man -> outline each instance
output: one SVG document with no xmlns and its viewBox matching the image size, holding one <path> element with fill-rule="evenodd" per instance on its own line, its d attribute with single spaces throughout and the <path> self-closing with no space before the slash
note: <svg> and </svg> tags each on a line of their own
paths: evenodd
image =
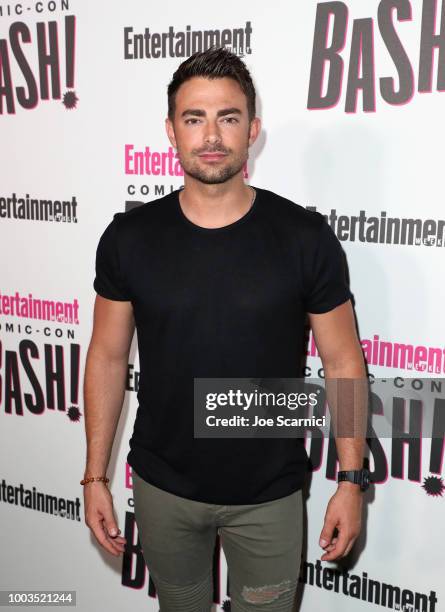
<svg viewBox="0 0 445 612">
<path fill-rule="evenodd" d="M 211 609 L 211 561 L 217 531 L 228 563 L 232 611 L 254 610 L 265 603 L 268 610 L 292 610 L 295 602 L 302 547 L 302 487 L 307 469 L 307 455 L 301 439 L 215 439 L 193 438 L 193 383 L 195 377 L 301 377 L 305 313 L 309 318 L 327 378 L 364 378 L 363 354 L 356 334 L 349 290 L 345 282 L 340 244 L 322 216 L 269 191 L 244 184 L 243 169 L 250 148 L 260 133 L 260 119 L 255 116 L 255 90 L 248 70 L 240 59 L 224 49 L 211 49 L 188 58 L 176 71 L 168 89 L 167 133 L 184 169 L 184 188 L 126 213 L 116 213 L 99 241 L 96 263 L 94 327 L 85 370 L 85 406 L 88 449 L 85 478 L 105 475 L 124 395 L 129 350 L 135 326 L 137 331 L 140 365 L 139 405 L 127 460 L 133 469 L 135 515 L 144 557 L 155 584 L 162 612 L 198 612 Z M 348 481 L 340 483 L 328 506 L 320 541 L 326 561 L 348 554 L 360 530 L 362 500 L 359 486 Z M 86 521 L 103 547 L 117 556 L 124 550 L 125 538 L 118 536 L 110 492 L 104 482 L 88 482 L 84 488 Z M 363 459 L 363 439 L 336 438 L 341 470 L 360 470 Z"/>
</svg>

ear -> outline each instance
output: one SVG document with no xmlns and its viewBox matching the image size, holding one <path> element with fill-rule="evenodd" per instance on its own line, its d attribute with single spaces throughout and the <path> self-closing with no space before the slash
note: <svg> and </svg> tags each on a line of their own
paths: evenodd
<svg viewBox="0 0 445 612">
<path fill-rule="evenodd" d="M 166 132 L 169 140 L 172 146 L 176 149 L 177 147 L 175 135 L 172 121 L 167 117 L 165 121 Z"/>
<path fill-rule="evenodd" d="M 261 121 L 259 117 L 255 117 L 251 122 L 250 124 L 249 131 L 249 146 L 251 146 L 256 140 L 257 139 L 261 129 Z"/>
</svg>

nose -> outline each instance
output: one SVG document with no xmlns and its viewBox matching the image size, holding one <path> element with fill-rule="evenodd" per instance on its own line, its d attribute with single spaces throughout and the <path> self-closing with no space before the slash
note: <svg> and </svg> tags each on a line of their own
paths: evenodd
<svg viewBox="0 0 445 612">
<path fill-rule="evenodd" d="M 204 138 L 205 142 L 209 144 L 215 144 L 221 142 L 221 136 L 218 124 L 217 122 L 209 121 L 207 124 L 206 130 Z"/>
</svg>

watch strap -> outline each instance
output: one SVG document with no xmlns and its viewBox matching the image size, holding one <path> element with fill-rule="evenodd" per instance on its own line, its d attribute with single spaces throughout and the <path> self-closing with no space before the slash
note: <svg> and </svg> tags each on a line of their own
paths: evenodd
<svg viewBox="0 0 445 612">
<path fill-rule="evenodd" d="M 352 482 L 356 484 L 360 484 L 361 480 L 361 470 L 346 470 L 344 471 L 339 471 L 338 474 L 338 482 L 347 481 L 348 481 Z"/>
<path fill-rule="evenodd" d="M 360 489 L 363 491 L 367 489 L 369 485 L 369 470 L 363 468 L 359 470 L 347 470 L 339 471 L 337 477 L 337 482 L 349 481 L 360 486 Z"/>
</svg>

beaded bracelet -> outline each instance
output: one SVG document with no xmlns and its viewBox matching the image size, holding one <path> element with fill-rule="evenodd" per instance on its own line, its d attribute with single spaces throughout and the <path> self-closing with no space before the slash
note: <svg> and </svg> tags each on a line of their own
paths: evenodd
<svg viewBox="0 0 445 612">
<path fill-rule="evenodd" d="M 108 483 L 110 478 L 103 476 L 99 477 L 91 477 L 81 480 L 79 484 L 84 485 L 90 482 L 97 481 L 102 481 L 106 483 Z"/>
</svg>

